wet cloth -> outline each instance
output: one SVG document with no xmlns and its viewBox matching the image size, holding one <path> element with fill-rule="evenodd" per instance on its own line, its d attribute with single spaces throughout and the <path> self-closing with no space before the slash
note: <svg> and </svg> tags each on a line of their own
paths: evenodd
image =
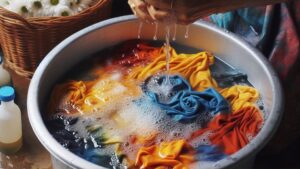
<svg viewBox="0 0 300 169">
<path fill-rule="evenodd" d="M 155 145 L 148 147 L 142 147 L 138 152 L 136 159 L 136 167 L 148 169 L 166 169 L 170 168 L 177 169 L 188 169 L 189 164 L 191 164 L 196 159 L 194 158 L 195 150 L 184 140 L 175 140 L 177 141 L 167 142 L 163 142 L 159 144 L 161 145 Z"/>
<path fill-rule="evenodd" d="M 117 46 L 115 51 L 112 53 L 114 60 L 112 61 L 112 65 L 118 65 L 126 67 L 134 67 L 139 65 L 143 65 L 147 64 L 152 61 L 159 55 L 161 51 L 160 47 L 156 47 L 149 45 L 145 42 L 144 41 L 130 40 L 132 41 L 127 41 L 119 46 Z"/>
<path fill-rule="evenodd" d="M 257 100 L 258 100 L 259 96 L 259 92 L 253 87 L 249 86 L 236 85 L 231 87 L 223 89 L 220 92 L 225 99 L 231 104 L 232 112 L 234 113 L 238 110 L 242 108 L 254 105 Z"/>
<path fill-rule="evenodd" d="M 60 111 L 68 114 L 72 114 L 81 113 L 79 114 L 92 113 L 95 109 L 99 108 L 109 102 L 115 102 L 127 96 L 139 96 L 141 92 L 139 87 L 132 82 L 131 81 L 121 82 L 106 77 L 103 79 L 97 79 L 93 81 L 72 81 L 59 85 L 55 87 L 52 93 L 51 100 L 49 104 L 49 108 L 50 112 Z"/>
<path fill-rule="evenodd" d="M 236 152 L 245 146 L 252 138 L 256 136 L 262 126 L 263 122 L 263 118 L 261 113 L 254 105 L 249 107 L 245 107 L 233 113 L 227 114 L 219 114 L 210 122 L 206 128 L 198 130 L 192 134 L 191 140 L 204 134 L 208 132 L 211 133 L 209 137 L 211 144 L 218 146 L 223 149 L 226 154 L 232 154 Z"/>
<path fill-rule="evenodd" d="M 214 64 L 214 56 L 207 52 L 201 52 L 194 54 L 177 54 L 175 50 L 172 47 L 170 50 L 171 55 L 170 60 L 170 74 L 179 74 L 188 80 L 194 90 L 202 91 L 210 87 L 218 88 L 216 81 L 212 77 L 209 68 L 210 65 Z M 139 66 L 133 69 L 131 73 L 128 76 L 129 79 L 137 79 L 141 81 L 145 80 L 148 77 L 160 73 L 165 72 L 166 64 L 166 56 L 165 49 L 162 47 L 158 56 L 149 65 L 145 66 Z"/>
<path fill-rule="evenodd" d="M 201 92 L 191 90 L 190 84 L 182 77 L 178 75 L 168 76 L 170 77 L 165 76 L 153 76 L 144 83 L 142 88 L 145 93 L 151 98 L 151 100 L 159 105 L 161 109 L 165 110 L 168 115 L 172 116 L 174 120 L 179 121 L 185 121 L 194 120 L 200 115 L 208 111 L 213 116 L 219 112 L 229 112 L 230 108 L 228 103 L 214 88 L 209 88 Z M 163 96 L 162 93 L 165 93 L 166 96 Z M 169 78 L 169 81 L 166 79 Z"/>
</svg>

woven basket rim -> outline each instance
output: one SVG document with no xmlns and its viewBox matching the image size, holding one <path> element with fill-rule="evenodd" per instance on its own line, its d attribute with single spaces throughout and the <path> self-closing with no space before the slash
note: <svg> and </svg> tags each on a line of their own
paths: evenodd
<svg viewBox="0 0 300 169">
<path fill-rule="evenodd" d="M 49 16 L 37 17 L 33 17 L 25 18 L 18 14 L 8 10 L 2 7 L 0 7 L 0 18 L 8 22 L 15 23 L 13 24 L 18 24 L 27 25 L 32 28 L 36 27 L 40 27 L 39 28 L 43 25 L 47 25 L 52 24 L 50 25 L 57 23 L 66 23 L 74 20 L 74 18 L 78 18 L 82 17 L 86 15 L 90 15 L 90 13 L 94 11 L 98 8 L 102 6 L 107 0 L 98 0 L 92 6 L 88 7 L 82 11 L 74 15 L 68 16 Z"/>
<path fill-rule="evenodd" d="M 25 18 L 18 14 L 10 11 L 1 7 L 0 8 L 0 44 L 2 48 L 6 65 L 20 75 L 27 78 L 31 78 L 41 59 L 58 43 L 66 37 L 79 30 L 94 23 L 109 17 L 111 10 L 112 0 L 95 0 L 93 4 L 75 15 L 55 17 L 33 17 Z"/>
</svg>

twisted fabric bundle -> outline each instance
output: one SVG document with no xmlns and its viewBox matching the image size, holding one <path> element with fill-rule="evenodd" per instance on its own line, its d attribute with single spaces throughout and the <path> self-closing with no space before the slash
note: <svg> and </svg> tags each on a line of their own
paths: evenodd
<svg viewBox="0 0 300 169">
<path fill-rule="evenodd" d="M 190 84 L 182 77 L 178 75 L 174 75 L 169 77 L 166 76 L 152 77 L 146 81 L 142 87 L 144 92 L 150 97 L 152 101 L 156 103 L 164 110 L 165 110 L 168 115 L 172 116 L 174 120 L 178 121 L 182 121 L 195 120 L 197 116 L 198 116 L 206 112 L 210 112 L 213 116 L 219 112 L 229 112 L 229 105 L 225 99 L 213 88 L 209 88 L 201 92 L 191 90 Z M 151 78 L 157 78 L 153 80 L 159 82 L 155 84 L 157 84 L 159 88 L 165 89 L 167 85 L 172 87 L 166 92 L 174 96 L 167 96 L 167 100 L 161 99 L 159 94 L 162 94 L 151 90 L 152 85 L 149 85 L 149 82 L 153 81 Z M 167 78 L 169 78 L 169 82 L 167 82 Z"/>
</svg>

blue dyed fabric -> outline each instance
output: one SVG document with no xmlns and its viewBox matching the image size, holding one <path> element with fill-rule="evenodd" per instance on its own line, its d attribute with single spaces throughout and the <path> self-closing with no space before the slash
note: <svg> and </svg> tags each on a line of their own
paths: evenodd
<svg viewBox="0 0 300 169">
<path fill-rule="evenodd" d="M 215 115 L 219 112 L 229 112 L 229 105 L 227 101 L 213 88 L 209 88 L 202 92 L 193 91 L 189 83 L 182 77 L 178 75 L 174 75 L 169 77 L 171 85 L 168 89 L 169 90 L 167 99 L 163 97 L 161 93 L 157 93 L 162 90 L 153 90 L 160 87 L 164 90 L 166 83 L 166 76 L 154 77 L 154 76 L 147 80 L 145 82 L 142 87 L 143 91 L 149 96 L 151 100 L 159 105 L 161 109 L 165 110 L 168 115 L 172 116 L 173 119 L 177 121 L 184 121 L 193 120 L 200 115 L 206 112 L 210 112 L 211 115 Z M 158 87 L 153 87 L 153 84 L 148 84 L 154 81 Z M 152 78 L 156 78 L 155 80 L 151 79 Z"/>
<path fill-rule="evenodd" d="M 89 149 L 85 150 L 82 156 L 85 159 L 91 162 L 102 166 L 108 168 L 112 168 L 111 164 L 110 166 L 111 157 L 106 155 L 104 155 L 101 153 L 101 149 L 97 149 L 91 148 L 93 149 Z"/>
<path fill-rule="evenodd" d="M 201 145 L 196 148 L 196 159 L 200 161 L 218 161 L 226 157 L 227 155 L 223 153 L 220 149 L 214 146 L 208 145 Z"/>
<path fill-rule="evenodd" d="M 169 98 L 181 91 L 190 91 L 192 90 L 190 85 L 188 81 L 180 76 L 178 75 L 172 75 L 174 76 L 170 76 L 168 80 L 166 76 L 152 76 L 146 79 L 142 87 L 143 92 L 147 94 L 154 102 L 168 102 Z"/>
</svg>

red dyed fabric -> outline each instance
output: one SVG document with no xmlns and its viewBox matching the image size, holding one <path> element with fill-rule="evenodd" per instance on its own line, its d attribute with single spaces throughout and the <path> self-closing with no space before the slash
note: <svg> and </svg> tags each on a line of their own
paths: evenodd
<svg viewBox="0 0 300 169">
<path fill-rule="evenodd" d="M 118 59 L 113 60 L 113 65 L 119 65 L 128 67 L 135 66 L 143 64 L 146 64 L 151 61 L 159 55 L 161 47 L 154 47 L 149 45 L 145 42 L 136 40 L 131 40 L 133 41 L 128 41 L 117 48 L 116 52 L 112 55 Z"/>
<path fill-rule="evenodd" d="M 222 114 L 222 113 L 218 115 L 208 124 L 207 128 L 202 129 L 197 131 L 193 133 L 191 139 L 194 139 L 199 136 L 207 132 L 213 132 L 209 137 L 212 144 L 220 146 L 226 154 L 232 154 L 234 153 L 246 145 L 252 137 L 254 137 L 259 131 L 263 122 L 263 118 L 261 113 L 256 107 L 250 106 L 251 107 L 246 107 L 239 110 L 234 113 L 230 114 Z"/>
</svg>

